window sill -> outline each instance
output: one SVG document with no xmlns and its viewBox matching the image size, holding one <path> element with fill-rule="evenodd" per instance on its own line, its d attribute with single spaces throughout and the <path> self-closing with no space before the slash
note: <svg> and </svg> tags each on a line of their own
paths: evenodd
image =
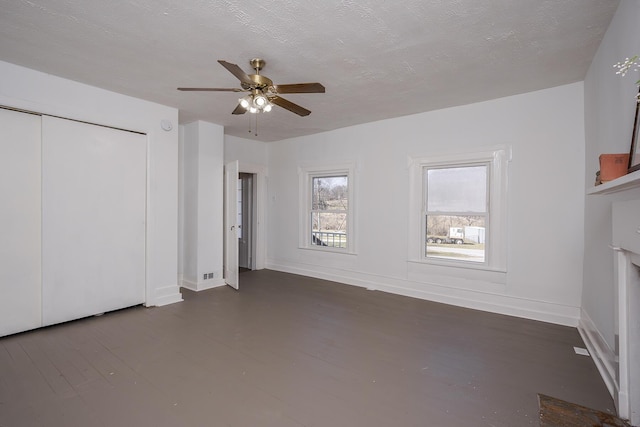
<svg viewBox="0 0 640 427">
<path fill-rule="evenodd" d="M 299 246 L 298 249 L 317 252 L 332 253 L 340 254 L 345 255 L 357 255 L 356 251 L 352 251 L 345 249 L 339 249 L 327 247 L 317 246 L 311 247 L 303 246 Z"/>
</svg>

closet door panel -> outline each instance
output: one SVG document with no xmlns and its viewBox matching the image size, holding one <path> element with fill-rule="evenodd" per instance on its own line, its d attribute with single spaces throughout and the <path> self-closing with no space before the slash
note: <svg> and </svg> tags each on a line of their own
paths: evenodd
<svg viewBox="0 0 640 427">
<path fill-rule="evenodd" d="M 0 336 L 6 335 L 31 329 L 41 326 L 41 116 L 28 114 L 4 109 L 0 109 Z"/>
<path fill-rule="evenodd" d="M 43 324 L 48 325 L 139 304 L 145 301 L 145 228 L 146 206 L 146 136 L 138 134 L 56 118 L 43 117 L 42 162 L 42 195 L 43 235 L 42 244 Z"/>
</svg>

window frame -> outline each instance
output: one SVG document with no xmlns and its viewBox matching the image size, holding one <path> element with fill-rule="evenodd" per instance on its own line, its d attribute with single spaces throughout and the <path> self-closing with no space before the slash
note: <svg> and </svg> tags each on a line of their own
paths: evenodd
<svg viewBox="0 0 640 427">
<path fill-rule="evenodd" d="M 298 171 L 299 177 L 299 249 L 305 249 L 339 253 L 355 254 L 356 250 L 355 239 L 355 196 L 354 192 L 355 184 L 355 163 L 346 163 L 344 164 L 325 166 L 310 166 L 300 167 Z M 348 200 L 346 214 L 347 243 L 346 248 L 340 248 L 316 245 L 312 244 L 311 234 L 312 228 L 311 213 L 312 215 L 313 178 L 334 177 L 337 176 L 347 176 L 347 188 Z"/>
<path fill-rule="evenodd" d="M 507 250 L 507 194 L 508 164 L 511 159 L 511 149 L 507 146 L 500 146 L 473 152 L 442 154 L 409 158 L 410 179 L 409 236 L 409 261 L 418 263 L 439 265 L 452 267 L 506 272 Z M 427 201 L 424 174 L 426 169 L 463 167 L 486 164 L 488 179 L 487 187 L 488 209 L 488 221 L 485 225 L 487 240 L 484 263 L 428 257 L 426 255 L 426 227 Z"/>
<path fill-rule="evenodd" d="M 488 249 L 492 242 L 488 239 L 488 246 L 486 243 L 483 255 L 484 261 L 480 262 L 476 261 L 460 260 L 450 259 L 442 257 L 429 257 L 427 252 L 427 240 L 428 236 L 427 229 L 427 219 L 430 215 L 439 216 L 476 216 L 484 218 L 484 224 L 485 234 L 491 236 L 490 220 L 491 216 L 490 205 L 491 196 L 490 187 L 490 176 L 491 166 L 490 162 L 485 161 L 471 163 L 465 162 L 464 164 L 456 163 L 445 166 L 439 165 L 435 166 L 431 165 L 422 165 L 423 192 L 423 203 L 422 222 L 424 241 L 422 256 L 427 260 L 451 261 L 478 266 L 488 266 Z M 478 167 L 480 166 L 485 167 L 486 174 L 485 185 L 485 206 L 483 212 L 453 211 L 428 211 L 428 204 L 429 196 L 428 187 L 428 180 L 427 176 L 429 170 L 436 170 L 451 169 L 471 167 Z"/>
</svg>

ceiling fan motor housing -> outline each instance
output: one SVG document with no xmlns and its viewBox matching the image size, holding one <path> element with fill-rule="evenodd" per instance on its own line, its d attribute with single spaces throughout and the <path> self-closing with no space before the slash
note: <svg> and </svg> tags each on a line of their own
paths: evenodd
<svg viewBox="0 0 640 427">
<path fill-rule="evenodd" d="M 241 87 L 246 90 L 253 89 L 258 89 L 262 91 L 268 88 L 273 86 L 272 80 L 264 76 L 256 74 L 251 74 L 247 76 L 252 80 L 253 84 L 252 85 L 242 82 Z"/>
</svg>

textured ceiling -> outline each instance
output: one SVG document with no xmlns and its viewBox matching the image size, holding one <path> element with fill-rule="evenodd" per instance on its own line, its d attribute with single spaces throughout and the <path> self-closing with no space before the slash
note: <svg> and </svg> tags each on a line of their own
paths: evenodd
<svg viewBox="0 0 640 427">
<path fill-rule="evenodd" d="M 125 94 L 179 108 L 181 123 L 202 120 L 224 125 L 226 134 L 269 141 L 293 137 L 384 119 L 527 92 L 583 80 L 589 65 L 619 2 L 612 0 L 407 0 L 398 3 L 385 0 L 128 0 L 4 0 L 0 9 L 0 60 Z M 237 64 L 250 74 L 249 60 L 257 56 L 268 61 L 262 73 L 278 84 L 320 81 L 326 88 L 326 94 L 294 94 L 282 96 L 313 111 L 310 116 L 301 117 L 280 108 L 259 116 L 258 138 L 249 133 L 251 115 L 231 116 L 239 95 L 232 92 L 178 92 L 176 87 L 239 87 L 238 80 L 216 62 L 219 58 Z"/>
</svg>

